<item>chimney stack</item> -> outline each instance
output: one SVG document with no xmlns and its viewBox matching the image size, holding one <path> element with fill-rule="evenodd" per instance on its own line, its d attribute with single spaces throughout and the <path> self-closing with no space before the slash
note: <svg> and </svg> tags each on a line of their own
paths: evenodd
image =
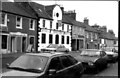
<svg viewBox="0 0 120 78">
<path fill-rule="evenodd" d="M 84 19 L 84 24 L 90 25 L 89 24 L 89 18 L 88 20 L 86 16 Z"/>
</svg>

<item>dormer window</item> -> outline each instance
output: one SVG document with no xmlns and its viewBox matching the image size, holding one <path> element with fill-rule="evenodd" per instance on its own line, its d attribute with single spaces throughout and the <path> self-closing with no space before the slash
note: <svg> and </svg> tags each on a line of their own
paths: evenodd
<svg viewBox="0 0 120 78">
<path fill-rule="evenodd" d="M 17 16 L 16 19 L 16 28 L 18 28 L 22 29 L 22 17 Z"/>
</svg>

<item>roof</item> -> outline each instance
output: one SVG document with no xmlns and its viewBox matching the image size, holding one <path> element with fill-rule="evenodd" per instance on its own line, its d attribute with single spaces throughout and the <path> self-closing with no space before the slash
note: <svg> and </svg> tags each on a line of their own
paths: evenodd
<svg viewBox="0 0 120 78">
<path fill-rule="evenodd" d="M 50 17 L 48 13 L 46 11 L 45 6 L 34 2 L 30 2 L 30 5 L 38 15 L 40 17 L 48 19 L 52 19 L 52 17 Z"/>
<path fill-rule="evenodd" d="M 52 18 L 52 13 L 54 8 L 57 4 L 53 4 L 55 5 L 51 5 L 45 6 L 46 11 Z"/>
<path fill-rule="evenodd" d="M 85 27 L 83 23 L 75 20 L 70 17 L 71 16 L 63 15 L 62 21 L 65 23 L 71 24 L 76 26 Z"/>
<path fill-rule="evenodd" d="M 67 55 L 65 53 L 59 52 L 51 52 L 49 53 L 26 53 L 29 55 L 41 56 L 50 57 L 57 55 Z"/>
<path fill-rule="evenodd" d="M 90 26 L 86 24 L 83 25 L 87 28 L 84 30 L 88 31 L 93 32 L 99 32 L 97 30 Z"/>
<path fill-rule="evenodd" d="M 101 32 L 99 37 L 102 38 L 115 40 L 117 38 L 115 36 L 109 33 L 105 32 Z"/>
<path fill-rule="evenodd" d="M 13 13 L 19 15 L 28 17 L 32 18 L 36 18 L 36 16 L 35 16 L 30 13 L 29 14 L 26 10 L 28 9 L 24 10 L 26 9 L 22 9 L 24 8 L 22 7 L 16 3 L 14 2 L 2 2 L 2 11 L 5 12 Z"/>
</svg>

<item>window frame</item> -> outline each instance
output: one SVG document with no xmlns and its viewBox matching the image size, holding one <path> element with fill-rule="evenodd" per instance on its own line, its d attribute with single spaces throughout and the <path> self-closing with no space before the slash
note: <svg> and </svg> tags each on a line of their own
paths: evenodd
<svg viewBox="0 0 120 78">
<path fill-rule="evenodd" d="M 44 33 L 42 33 L 41 36 L 41 43 L 44 44 L 46 43 L 46 39 L 46 34 Z M 44 38 L 45 37 L 45 39 L 44 39 L 43 38 L 43 34 L 44 36 L 45 34 Z M 45 41 L 43 43 L 43 40 Z"/>
<path fill-rule="evenodd" d="M 66 44 L 68 44 L 70 43 L 70 37 L 68 35 L 67 37 L 66 41 L 67 39 Z M 68 41 L 68 39 L 69 39 L 69 40 Z"/>
<path fill-rule="evenodd" d="M 42 27 L 45 28 L 46 27 L 45 24 L 46 20 L 44 19 L 43 18 L 43 23 Z"/>
<path fill-rule="evenodd" d="M 24 19 L 20 16 L 16 16 L 16 28 L 21 29 L 22 29 L 22 19 Z M 17 21 L 18 23 L 17 18 L 20 18 L 20 27 L 17 26 Z"/>
<path fill-rule="evenodd" d="M 29 30 L 35 30 L 35 20 L 32 19 L 29 19 Z M 32 24 L 32 28 L 31 28 L 31 24 Z M 33 22 L 31 23 L 32 20 Z M 32 23 L 33 23 L 33 24 Z"/>
<path fill-rule="evenodd" d="M 50 21 L 50 29 L 52 29 L 52 21 Z"/>
<path fill-rule="evenodd" d="M 7 22 L 8 14 L 7 13 L 1 13 L 1 16 L 2 18 L 2 14 L 5 14 L 4 19 L 4 24 L 2 24 L 2 19 L 0 25 L 6 27 L 7 26 Z"/>
<path fill-rule="evenodd" d="M 49 34 L 49 43 L 52 44 L 53 42 L 53 35 L 51 34 Z M 52 37 L 51 40 L 52 39 L 50 42 L 50 36 Z"/>
</svg>

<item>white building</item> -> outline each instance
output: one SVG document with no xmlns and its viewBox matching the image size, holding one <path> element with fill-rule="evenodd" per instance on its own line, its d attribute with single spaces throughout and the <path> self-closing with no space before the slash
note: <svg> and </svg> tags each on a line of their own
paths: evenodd
<svg viewBox="0 0 120 78">
<path fill-rule="evenodd" d="M 69 20 L 68 22 L 67 19 L 63 17 L 62 10 L 60 6 L 56 4 L 57 5 L 44 6 L 40 4 L 35 3 L 31 3 L 35 5 L 33 6 L 35 10 L 38 14 L 38 15 L 40 18 L 39 17 L 38 34 L 38 51 L 39 51 L 43 48 L 44 48 L 50 44 L 61 44 L 65 45 L 66 48 L 70 48 L 68 49 L 71 50 L 71 26 L 73 25 L 69 24 Z"/>
</svg>

